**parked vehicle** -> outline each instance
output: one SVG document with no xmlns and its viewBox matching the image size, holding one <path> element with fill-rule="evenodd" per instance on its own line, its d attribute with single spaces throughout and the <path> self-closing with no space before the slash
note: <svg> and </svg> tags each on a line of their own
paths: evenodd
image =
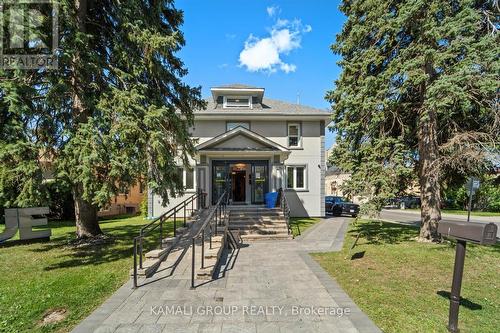
<svg viewBox="0 0 500 333">
<path fill-rule="evenodd" d="M 334 215 L 339 216 L 343 214 L 345 215 L 349 215 L 353 217 L 357 216 L 359 212 L 359 205 L 353 203 L 341 197 L 337 196 L 325 196 L 325 209 L 326 213 Z"/>
<path fill-rule="evenodd" d="M 400 196 L 402 197 L 398 197 L 391 199 L 387 200 L 386 204 L 383 208 L 390 209 L 409 209 L 420 208 L 421 204 L 420 198 L 415 196 Z"/>
</svg>

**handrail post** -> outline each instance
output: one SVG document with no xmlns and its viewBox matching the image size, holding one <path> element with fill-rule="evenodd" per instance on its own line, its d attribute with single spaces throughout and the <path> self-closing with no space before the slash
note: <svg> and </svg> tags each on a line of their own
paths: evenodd
<svg viewBox="0 0 500 333">
<path fill-rule="evenodd" d="M 192 240 L 192 264 L 191 281 L 191 289 L 195 289 L 195 237 L 193 237 Z"/>
<path fill-rule="evenodd" d="M 160 219 L 160 240 L 159 238 L 160 243 L 159 245 L 160 249 L 162 249 L 163 239 L 163 219 Z"/>
<path fill-rule="evenodd" d="M 222 210 L 222 206 L 219 205 L 218 209 L 219 207 L 219 225 L 221 225 L 222 212 L 221 208 Z"/>
<path fill-rule="evenodd" d="M 174 237 L 178 236 L 177 235 L 176 226 L 176 220 L 177 208 L 178 207 L 174 208 Z"/>
<path fill-rule="evenodd" d="M 186 215 L 186 203 L 184 206 L 184 226 L 185 228 L 187 224 L 186 223 L 187 216 Z"/>
<path fill-rule="evenodd" d="M 139 266 L 142 270 L 143 266 L 143 260 L 142 256 L 143 250 L 143 238 L 141 233 L 140 237 L 139 246 Z"/>
<path fill-rule="evenodd" d="M 219 206 L 215 206 L 215 213 L 214 211 L 215 218 L 215 222 L 217 226 L 217 220 L 218 222 L 217 217 L 217 207 Z"/>
<path fill-rule="evenodd" d="M 202 230 L 202 234 L 201 251 L 201 267 L 203 270 L 204 266 L 204 248 L 205 232 L 203 228 Z"/>
<path fill-rule="evenodd" d="M 133 271 L 133 288 L 136 289 L 137 287 L 137 240 L 138 239 L 134 238 L 133 243 L 134 248 L 133 251 L 133 256 L 134 256 L 133 260 L 134 264 Z"/>
<path fill-rule="evenodd" d="M 209 248 L 212 249 L 212 240 L 213 228 L 212 224 L 210 224 L 210 228 L 209 243 Z M 216 226 L 215 232 L 217 233 L 217 228 Z"/>
</svg>

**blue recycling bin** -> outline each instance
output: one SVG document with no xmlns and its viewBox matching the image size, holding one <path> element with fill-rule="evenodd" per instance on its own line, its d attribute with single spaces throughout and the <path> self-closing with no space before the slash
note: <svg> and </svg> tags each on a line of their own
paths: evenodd
<svg viewBox="0 0 500 333">
<path fill-rule="evenodd" d="M 275 208 L 278 196 L 278 192 L 271 192 L 265 194 L 265 199 L 266 207 L 269 208 Z"/>
</svg>

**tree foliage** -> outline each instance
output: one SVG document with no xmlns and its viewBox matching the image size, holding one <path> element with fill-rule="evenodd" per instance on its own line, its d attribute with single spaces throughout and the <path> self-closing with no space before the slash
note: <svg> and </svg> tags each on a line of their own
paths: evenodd
<svg viewBox="0 0 500 333">
<path fill-rule="evenodd" d="M 440 183 L 445 173 L 454 172 L 463 175 L 480 171 L 490 166 L 488 156 L 498 150 L 500 131 L 499 90 L 499 64 L 500 45 L 496 31 L 499 14 L 497 1 L 438 1 L 344 0 L 340 8 L 348 18 L 332 49 L 343 58 L 340 62 L 342 73 L 334 89 L 326 95 L 333 106 L 333 129 L 337 131 L 337 144 L 331 158 L 333 162 L 354 175 L 348 185 L 351 191 L 368 196 L 373 201 L 381 202 L 403 190 L 414 176 L 418 177 L 422 202 L 422 221 L 421 238 L 431 240 L 436 238 L 436 224 L 440 217 Z"/>
<path fill-rule="evenodd" d="M 189 134 L 189 127 L 193 125 L 193 109 L 204 107 L 199 88 L 193 88 L 181 82 L 187 71 L 177 53 L 185 43 L 180 27 L 183 22 L 183 12 L 175 8 L 172 0 L 111 1 L 62 0 L 59 9 L 59 66 L 57 70 L 23 71 L 1 71 L 0 87 L 0 204 L 8 206 L 25 206 L 42 204 L 47 197 L 43 174 L 43 160 L 51 160 L 57 181 L 66 182 L 72 187 L 77 205 L 77 223 L 97 224 L 95 214 L 85 214 L 106 204 L 112 196 L 135 184 L 141 175 L 148 175 L 148 187 L 166 199 L 182 190 L 182 185 L 176 174 L 176 164 L 185 162 L 195 149 Z M 81 232 L 79 236 L 89 236 L 100 231 L 98 227 Z M 47 31 L 40 30 L 38 35 L 48 37 Z"/>
</svg>

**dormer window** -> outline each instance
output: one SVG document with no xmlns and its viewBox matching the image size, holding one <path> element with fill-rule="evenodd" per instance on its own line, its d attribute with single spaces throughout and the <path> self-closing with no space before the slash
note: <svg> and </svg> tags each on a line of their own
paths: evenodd
<svg viewBox="0 0 500 333">
<path fill-rule="evenodd" d="M 252 98 L 248 96 L 244 97 L 231 97 L 225 96 L 224 98 L 224 102 L 223 107 L 226 108 L 251 108 L 252 106 Z"/>
</svg>

